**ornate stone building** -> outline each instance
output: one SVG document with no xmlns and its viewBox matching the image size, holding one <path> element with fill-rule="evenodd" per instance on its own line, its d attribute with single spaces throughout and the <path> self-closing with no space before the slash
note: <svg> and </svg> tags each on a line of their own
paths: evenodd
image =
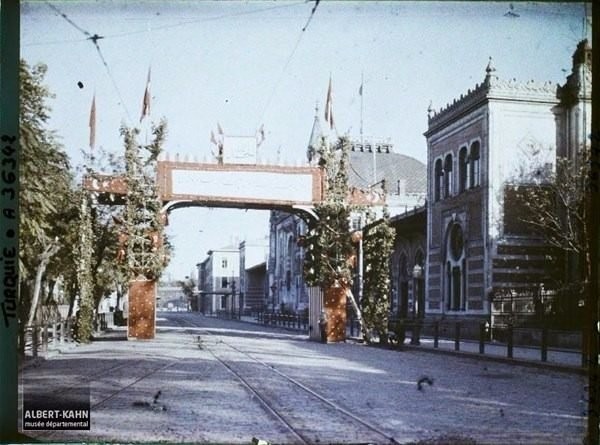
<svg viewBox="0 0 600 445">
<path fill-rule="evenodd" d="M 551 286 L 553 269 L 548 263 L 548 247 L 542 238 L 533 234 L 519 223 L 520 209 L 509 204 L 505 189 L 506 184 L 518 185 L 527 180 L 523 175 L 524 168 L 535 165 L 540 172 L 553 170 L 556 166 L 556 154 L 572 156 L 583 143 L 589 123 L 591 80 L 591 49 L 586 42 L 581 42 L 573 58 L 573 71 L 563 87 L 551 83 L 521 82 L 499 78 L 490 58 L 483 82 L 438 112 L 429 109 L 428 129 L 425 133 L 428 149 L 428 185 L 426 273 L 425 286 L 426 312 L 435 316 L 486 318 L 491 314 L 504 319 L 532 310 L 532 297 Z"/>
</svg>

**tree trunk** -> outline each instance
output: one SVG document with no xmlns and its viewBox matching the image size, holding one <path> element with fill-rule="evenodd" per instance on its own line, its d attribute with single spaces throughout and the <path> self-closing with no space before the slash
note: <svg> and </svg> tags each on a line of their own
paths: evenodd
<svg viewBox="0 0 600 445">
<path fill-rule="evenodd" d="M 370 342 L 370 338 L 363 320 L 362 313 L 354 297 L 351 289 L 347 287 L 346 294 L 350 301 L 354 310 L 360 325 L 361 331 L 363 334 L 364 339 L 368 342 Z"/>
<path fill-rule="evenodd" d="M 59 244 L 51 244 L 45 248 L 45 249 L 41 256 L 40 262 L 37 268 L 33 294 L 28 320 L 26 326 L 32 325 L 34 319 L 37 311 L 41 290 L 42 278 L 51 257 L 57 253 L 59 249 Z"/>
</svg>

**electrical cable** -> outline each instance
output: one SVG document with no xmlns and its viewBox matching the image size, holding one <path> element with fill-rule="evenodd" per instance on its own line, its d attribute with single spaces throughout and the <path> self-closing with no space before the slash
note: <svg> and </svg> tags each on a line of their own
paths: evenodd
<svg viewBox="0 0 600 445">
<path fill-rule="evenodd" d="M 45 3 L 58 14 L 76 29 L 86 36 L 86 40 L 90 40 L 95 47 L 101 60 L 107 71 L 107 73 L 114 87 L 118 97 L 129 122 L 131 124 L 132 120 L 113 75 L 107 62 L 102 53 L 98 44 L 98 40 L 106 38 L 97 34 L 92 34 L 78 25 L 65 14 L 55 6 L 47 1 Z"/>
<path fill-rule="evenodd" d="M 298 48 L 308 26 L 315 12 L 320 0 L 316 0 L 316 3 L 312 10 L 308 20 L 306 24 L 302 29 L 294 46 L 291 53 L 287 59 L 279 76 L 273 88 L 270 93 L 265 105 L 260 115 L 260 119 L 258 121 L 256 125 L 257 129 L 262 122 L 266 113 L 277 90 L 285 74 L 287 69 L 291 62 Z"/>
</svg>

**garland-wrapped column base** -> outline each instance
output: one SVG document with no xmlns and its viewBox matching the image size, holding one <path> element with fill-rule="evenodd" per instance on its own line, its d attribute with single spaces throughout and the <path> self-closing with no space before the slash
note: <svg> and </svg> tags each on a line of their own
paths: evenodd
<svg viewBox="0 0 600 445">
<path fill-rule="evenodd" d="M 327 342 L 338 342 L 346 340 L 346 289 L 342 286 L 326 288 L 324 292 L 324 309 L 327 320 Z"/>
<path fill-rule="evenodd" d="M 128 335 L 128 339 L 153 339 L 155 336 L 155 307 L 157 283 L 156 280 L 137 279 L 129 282 Z"/>
</svg>

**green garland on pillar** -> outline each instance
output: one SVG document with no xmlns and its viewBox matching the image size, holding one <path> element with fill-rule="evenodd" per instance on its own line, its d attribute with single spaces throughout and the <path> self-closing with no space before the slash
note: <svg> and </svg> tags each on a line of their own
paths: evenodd
<svg viewBox="0 0 600 445">
<path fill-rule="evenodd" d="M 348 182 L 347 169 L 348 162 L 349 142 L 346 138 L 340 138 L 333 149 L 329 148 L 324 140 L 321 141 L 320 154 L 320 166 L 325 169 L 326 177 L 326 198 L 324 202 L 316 206 L 314 210 L 319 219 L 309 224 L 309 231 L 303 242 L 306 252 L 304 264 L 305 279 L 309 286 L 319 286 L 323 289 L 336 285 L 350 286 L 352 279 L 352 269 L 348 259 L 354 252 L 349 230 L 349 222 L 351 209 L 347 201 Z"/>
<path fill-rule="evenodd" d="M 166 266 L 167 255 L 163 216 L 161 212 L 162 205 L 156 185 L 156 172 L 157 160 L 162 148 L 166 134 L 166 123 L 163 119 L 159 125 L 152 128 L 153 140 L 150 144 L 144 145 L 138 144 L 136 140 L 140 131 L 136 128 L 130 129 L 125 127 L 121 127 L 121 134 L 124 139 L 125 147 L 126 175 L 128 190 L 126 202 L 126 224 L 128 237 L 127 244 L 127 259 L 131 279 L 142 277 L 151 280 L 158 279 Z M 142 149 L 148 152 L 145 156 Z"/>
<path fill-rule="evenodd" d="M 388 343 L 388 321 L 390 306 L 391 283 L 390 278 L 390 257 L 393 251 L 395 235 L 395 229 L 390 225 L 388 212 L 385 208 L 383 218 L 376 222 L 367 229 L 364 234 L 363 249 L 365 269 L 364 274 L 363 296 L 361 303 L 366 327 L 374 332 L 379 337 L 380 343 Z"/>
<path fill-rule="evenodd" d="M 79 288 L 79 308 L 77 316 L 77 322 L 76 335 L 78 340 L 85 343 L 89 342 L 91 338 L 93 329 L 93 290 L 92 286 L 93 280 L 91 267 L 92 263 L 94 240 L 94 234 L 92 228 L 92 222 L 90 213 L 89 196 L 83 191 L 80 213 L 80 237 L 76 252 L 79 258 L 77 273 Z"/>
<path fill-rule="evenodd" d="M 340 138 L 334 148 L 330 149 L 323 139 L 319 150 L 321 167 L 325 169 L 326 177 L 326 199 L 314 209 L 318 219 L 310 224 L 308 233 L 301 243 L 306 250 L 304 265 L 305 278 L 308 285 L 319 286 L 323 289 L 338 285 L 350 287 L 352 283 L 353 265 L 350 259 L 355 252 L 350 233 L 350 214 L 361 209 L 348 203 L 348 171 L 350 142 L 345 138 Z M 365 231 L 363 247 L 365 268 L 362 305 L 362 315 L 358 314 L 361 319 L 363 333 L 368 342 L 372 332 L 379 336 L 381 342 L 387 342 L 387 327 L 390 302 L 389 297 L 391 288 L 389 259 L 393 250 L 395 231 L 390 225 L 388 212 L 385 208 L 383 219 L 375 222 L 370 218 L 370 227 Z"/>
</svg>

